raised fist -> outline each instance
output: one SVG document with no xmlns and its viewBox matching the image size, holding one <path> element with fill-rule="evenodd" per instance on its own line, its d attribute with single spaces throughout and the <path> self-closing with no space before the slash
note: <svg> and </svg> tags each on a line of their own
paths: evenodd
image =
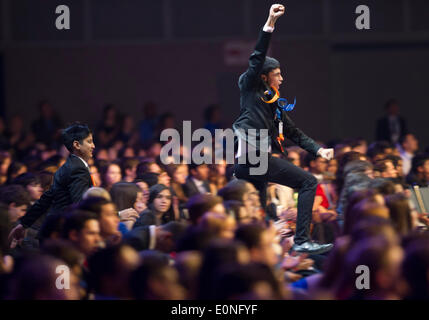
<svg viewBox="0 0 429 320">
<path fill-rule="evenodd" d="M 273 4 L 270 9 L 270 17 L 276 19 L 283 15 L 285 11 L 285 7 L 283 5 L 279 4 Z"/>
</svg>

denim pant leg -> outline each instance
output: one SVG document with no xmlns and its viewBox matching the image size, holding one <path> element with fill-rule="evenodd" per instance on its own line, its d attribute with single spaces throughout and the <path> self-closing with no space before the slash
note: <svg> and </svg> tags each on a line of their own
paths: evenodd
<svg viewBox="0 0 429 320">
<path fill-rule="evenodd" d="M 298 189 L 298 203 L 296 231 L 294 241 L 297 245 L 302 243 L 310 240 L 310 226 L 312 219 L 312 211 L 317 185 L 317 179 L 310 173 L 294 165 L 287 160 L 273 157 L 270 157 L 268 164 L 267 181 L 272 182 L 290 187 L 294 189 Z"/>
</svg>

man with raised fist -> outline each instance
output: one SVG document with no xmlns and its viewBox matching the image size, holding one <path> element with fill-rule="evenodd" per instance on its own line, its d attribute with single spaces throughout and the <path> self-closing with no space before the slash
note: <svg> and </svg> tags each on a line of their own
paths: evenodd
<svg viewBox="0 0 429 320">
<path fill-rule="evenodd" d="M 266 188 L 269 181 L 299 190 L 297 224 L 293 250 L 313 254 L 319 254 L 332 249 L 332 244 L 318 244 L 310 241 L 310 225 L 312 218 L 312 209 L 317 185 L 317 181 L 313 175 L 294 165 L 287 160 L 272 156 L 272 151 L 276 150 L 286 155 L 283 148 L 285 136 L 307 151 L 313 154 L 329 160 L 333 157 L 333 150 L 323 148 L 298 129 L 286 113 L 294 106 L 285 104 L 285 99 L 280 98 L 279 88 L 283 81 L 281 73 L 280 64 L 276 59 L 266 56 L 270 41 L 277 19 L 285 13 L 285 7 L 280 4 L 273 4 L 270 9 L 267 21 L 260 33 L 254 52 L 250 56 L 248 69 L 240 76 L 238 84 L 240 89 L 240 115 L 233 125 L 234 130 L 238 139 L 238 149 L 237 154 L 238 162 L 235 166 L 234 171 L 236 177 L 253 183 L 260 193 L 261 203 L 265 208 L 266 202 Z M 255 163 L 251 160 L 256 158 L 256 154 L 265 154 L 268 159 L 266 171 L 262 174 L 254 174 Z"/>
</svg>

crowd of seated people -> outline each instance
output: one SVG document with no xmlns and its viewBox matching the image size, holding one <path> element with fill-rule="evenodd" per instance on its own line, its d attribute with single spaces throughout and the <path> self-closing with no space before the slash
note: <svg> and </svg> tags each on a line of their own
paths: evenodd
<svg viewBox="0 0 429 320">
<path fill-rule="evenodd" d="M 418 140 L 410 132 L 398 138 L 397 144 L 385 141 L 368 142 L 361 138 L 322 144 L 335 149 L 335 158 L 329 161 L 310 155 L 288 142 L 287 155 L 275 154 L 312 173 L 318 180 L 311 227 L 312 239 L 320 243 L 334 243 L 333 250 L 323 254 L 298 254 L 292 250 L 297 214 L 297 191 L 285 186 L 270 183 L 267 190 L 267 207 L 262 207 L 257 189 L 251 183 L 233 177 L 233 166 L 223 161 L 218 164 L 163 164 L 160 158 L 161 144 L 158 136 L 162 129 L 176 126 L 172 114 L 158 115 L 154 103 L 144 105 L 145 119 L 138 125 L 130 115 L 120 117 L 115 105 L 108 105 L 94 131 L 95 155 L 88 163 L 94 186 L 85 192 L 81 201 L 60 212 L 42 216 L 28 229 L 23 241 L 14 241 L 7 237 L 29 208 L 51 185 L 54 173 L 67 159 L 68 153 L 58 140 L 62 122 L 45 100 L 40 105 L 41 117 L 32 124 L 32 132 L 26 132 L 18 115 L 8 123 L 1 121 L 0 136 L 0 299 L 70 299 L 74 300 L 143 299 L 422 299 L 429 298 L 429 220 L 412 199 L 415 186 L 423 188 L 429 185 L 429 155 L 418 151 Z M 356 268 L 363 265 L 370 269 L 370 290 L 361 290 L 356 285 Z M 220 128 L 219 108 L 212 106 L 204 113 L 210 129 Z M 58 266 L 66 267 L 70 274 L 68 288 L 56 287 Z"/>
</svg>

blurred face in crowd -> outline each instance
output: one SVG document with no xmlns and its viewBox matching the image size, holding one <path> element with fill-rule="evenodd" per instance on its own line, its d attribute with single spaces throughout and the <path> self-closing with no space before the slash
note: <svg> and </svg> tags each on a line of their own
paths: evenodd
<svg viewBox="0 0 429 320">
<path fill-rule="evenodd" d="M 331 159 L 328 163 L 327 167 L 327 171 L 333 174 L 334 175 L 336 175 L 338 168 L 338 163 L 337 159 Z"/>
<path fill-rule="evenodd" d="M 219 203 L 217 204 L 211 208 L 210 209 L 209 211 L 214 212 L 220 214 L 224 214 L 226 213 L 224 205 L 221 203 Z"/>
<path fill-rule="evenodd" d="M 289 159 L 294 165 L 299 167 L 300 165 L 300 157 L 298 153 L 294 151 L 289 151 L 288 153 L 288 157 Z"/>
<path fill-rule="evenodd" d="M 418 142 L 416 138 L 415 138 L 413 134 L 407 134 L 403 143 L 402 146 L 404 150 L 410 153 L 413 153 L 417 151 L 418 149 Z"/>
<path fill-rule="evenodd" d="M 126 245 L 121 248 L 119 256 L 117 260 L 117 266 L 118 270 L 112 280 L 111 276 L 112 285 L 117 289 L 116 295 L 117 297 L 126 298 L 130 297 L 131 295 L 128 284 L 130 280 L 130 276 L 132 272 L 139 266 L 140 260 L 139 253 L 131 247 Z"/>
<path fill-rule="evenodd" d="M 128 180 L 128 182 L 132 182 L 136 177 L 136 173 L 137 165 L 136 165 L 131 168 L 125 169 L 125 174 Z"/>
<path fill-rule="evenodd" d="M 106 184 L 108 185 L 112 185 L 116 183 L 121 181 L 121 171 L 120 167 L 116 164 L 110 164 L 105 176 Z"/>
<path fill-rule="evenodd" d="M 381 171 L 381 177 L 384 178 L 397 178 L 398 174 L 396 169 L 391 161 L 387 161 L 385 162 L 386 168 L 382 173 Z"/>
<path fill-rule="evenodd" d="M 423 176 L 425 180 L 429 180 L 429 160 L 426 160 L 423 165 L 417 168 L 418 172 Z"/>
<path fill-rule="evenodd" d="M 82 140 L 82 144 L 78 141 L 74 141 L 73 144 L 75 151 L 76 154 L 87 162 L 92 158 L 95 147 L 92 134 L 89 134 L 89 136 Z"/>
<path fill-rule="evenodd" d="M 98 150 L 96 158 L 98 160 L 102 160 L 109 161 L 109 155 L 106 149 L 100 149 L 102 150 Z"/>
<path fill-rule="evenodd" d="M 171 205 L 172 199 L 171 193 L 169 189 L 164 189 L 166 190 L 161 191 L 154 200 L 153 205 L 154 203 L 154 208 L 157 212 L 161 213 L 165 213 L 169 209 Z"/>
<path fill-rule="evenodd" d="M 143 192 L 137 192 L 137 195 L 136 200 L 133 207 L 137 212 L 142 212 L 145 208 L 146 210 L 146 202 L 147 200 L 144 195 Z"/>
<path fill-rule="evenodd" d="M 207 165 L 206 164 L 202 164 L 193 169 L 191 169 L 191 172 L 194 178 L 200 180 L 207 180 L 209 175 L 209 169 Z"/>
<path fill-rule="evenodd" d="M 159 156 L 161 151 L 162 146 L 161 145 L 160 143 L 155 143 L 148 151 L 148 156 L 155 158 Z"/>
<path fill-rule="evenodd" d="M 238 215 L 238 219 L 240 224 L 247 224 L 252 222 L 252 218 L 250 214 L 247 210 L 245 206 L 241 206 L 239 209 Z"/>
<path fill-rule="evenodd" d="M 150 164 L 148 168 L 149 172 L 154 173 L 160 174 L 161 173 L 161 169 L 159 165 L 155 163 L 151 163 L 153 164 Z"/>
<path fill-rule="evenodd" d="M 254 208 L 258 208 L 261 206 L 260 201 L 259 193 L 257 189 L 255 188 L 253 184 L 248 182 L 249 183 L 246 183 L 247 192 L 245 193 L 243 198 L 243 202 L 248 201 L 249 201 L 250 206 Z"/>
<path fill-rule="evenodd" d="M 26 189 L 30 195 L 31 201 L 35 201 L 39 199 L 43 193 L 43 190 L 40 183 L 35 182 L 28 184 L 26 187 Z"/>
<path fill-rule="evenodd" d="M 100 232 L 103 237 L 108 237 L 117 234 L 120 220 L 115 206 L 113 203 L 109 203 L 102 206 L 101 212 L 99 220 L 100 228 Z"/>
<path fill-rule="evenodd" d="M 99 248 L 101 240 L 100 233 L 100 226 L 98 220 L 92 219 L 86 221 L 83 229 L 79 231 L 75 230 L 70 231 L 69 238 L 84 255 L 88 256 L 95 252 Z"/>
<path fill-rule="evenodd" d="M 142 190 L 143 200 L 145 204 L 146 204 L 149 198 L 149 188 L 147 183 L 143 181 L 139 182 L 137 182 L 136 185 Z"/>
<path fill-rule="evenodd" d="M 166 186 L 170 186 L 170 180 L 171 180 L 169 176 L 166 171 L 161 171 L 160 175 L 158 177 L 158 183 L 161 184 L 165 185 Z"/>
<path fill-rule="evenodd" d="M 367 152 L 367 142 L 363 140 L 363 141 L 358 142 L 361 143 L 350 150 L 353 151 L 354 151 L 358 152 L 362 154 L 366 154 Z"/>
<path fill-rule="evenodd" d="M 133 148 L 129 147 L 125 149 L 123 156 L 126 157 L 131 158 L 135 157 L 135 152 Z"/>
<path fill-rule="evenodd" d="M 0 174 L 4 176 L 7 175 L 7 171 L 11 163 L 11 158 L 9 157 L 5 157 L 0 167 Z"/>
<path fill-rule="evenodd" d="M 13 223 L 25 215 L 28 207 L 27 205 L 16 206 L 16 204 L 14 203 L 10 203 L 12 204 L 9 204 L 8 210 L 10 222 Z"/>
<path fill-rule="evenodd" d="M 228 215 L 225 220 L 223 224 L 223 227 L 220 236 L 225 239 L 233 239 L 234 237 L 237 226 L 237 223 L 234 217 L 229 215 Z"/>
<path fill-rule="evenodd" d="M 267 264 L 269 266 L 273 266 L 278 263 L 278 258 L 275 252 L 273 245 L 274 242 L 273 233 L 267 230 L 265 230 L 261 233 L 260 238 L 259 244 L 256 248 L 251 248 L 250 251 L 251 258 L 253 262 L 259 262 Z"/>
<path fill-rule="evenodd" d="M 22 174 L 27 173 L 27 166 L 23 165 L 16 173 L 11 175 L 12 179 L 17 177 L 18 176 Z"/>
<path fill-rule="evenodd" d="M 393 154 L 393 148 L 389 147 L 390 148 L 385 148 L 384 150 L 384 154 L 387 155 Z"/>
<path fill-rule="evenodd" d="M 402 177 L 403 175 L 403 163 L 402 159 L 401 159 L 397 161 L 396 169 L 398 176 Z"/>
<path fill-rule="evenodd" d="M 96 186 L 101 186 L 101 180 L 100 175 L 98 169 L 95 165 L 91 165 L 93 166 L 90 166 L 90 173 L 93 179 Z"/>
<path fill-rule="evenodd" d="M 188 169 L 187 165 L 181 164 L 183 165 L 179 165 L 173 175 L 173 178 L 176 183 L 180 184 L 184 184 L 188 175 Z"/>
<path fill-rule="evenodd" d="M 226 162 L 227 161 L 223 160 L 218 164 L 216 164 L 215 169 L 216 167 L 216 171 L 219 176 L 224 176 L 226 173 Z"/>
<path fill-rule="evenodd" d="M 153 278 L 150 282 L 149 287 L 150 293 L 148 293 L 153 299 L 162 300 L 181 300 L 185 298 L 185 292 L 184 288 L 180 285 L 179 280 L 179 275 L 177 271 L 173 268 L 169 266 L 164 266 L 159 276 Z"/>
<path fill-rule="evenodd" d="M 323 157 L 317 157 L 315 160 L 310 162 L 310 167 L 312 172 L 318 174 L 320 174 L 327 171 L 326 170 L 328 165 L 327 162 L 327 160 L 322 158 Z"/>
<path fill-rule="evenodd" d="M 388 250 L 385 255 L 385 262 L 382 268 L 377 272 L 376 276 L 377 285 L 379 289 L 384 290 L 389 293 L 389 292 L 394 293 L 399 279 L 400 279 L 401 264 L 403 260 L 404 255 L 403 251 L 401 247 L 397 245 L 392 245 Z"/>
</svg>

